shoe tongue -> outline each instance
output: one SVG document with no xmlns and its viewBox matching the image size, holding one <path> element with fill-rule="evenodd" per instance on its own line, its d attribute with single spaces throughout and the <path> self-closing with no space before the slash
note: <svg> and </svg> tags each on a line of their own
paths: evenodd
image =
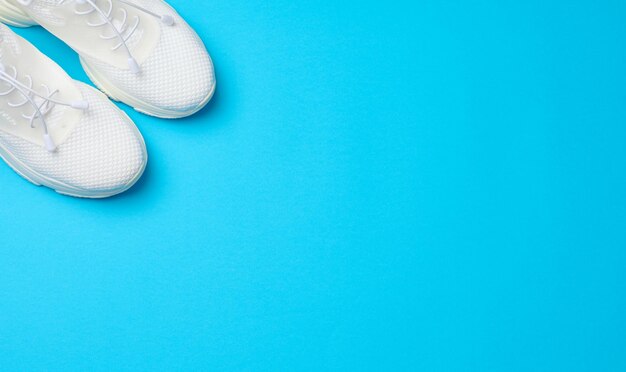
<svg viewBox="0 0 626 372">
<path fill-rule="evenodd" d="M 82 99 L 82 94 L 73 81 L 64 72 L 60 67 L 52 62 L 28 42 L 15 34 L 5 26 L 0 26 L 0 62 L 4 67 L 5 73 L 22 84 L 46 97 L 58 89 L 57 93 L 53 97 L 63 102 L 70 102 Z M 43 146 L 42 137 L 41 119 L 35 119 L 34 123 L 35 129 L 31 128 L 29 119 L 36 110 L 33 103 L 37 106 L 44 104 L 46 100 L 35 95 L 29 95 L 33 102 L 25 101 L 26 95 L 18 90 L 13 83 L 6 82 L 0 82 L 0 114 L 0 131 L 20 137 L 30 142 Z M 82 111 L 71 109 L 61 105 L 41 106 L 50 133 L 56 144 L 61 144 L 71 132 L 82 116 Z"/>
<path fill-rule="evenodd" d="M 20 50 L 15 34 L 5 25 L 0 23 L 0 60 L 1 62 L 5 53 L 9 52 L 13 54 L 18 54 Z"/>
<path fill-rule="evenodd" d="M 59 4 L 59 0 L 35 0 L 28 6 L 20 5 L 21 9 L 36 22 L 61 39 L 84 58 L 98 61 L 121 70 L 129 70 L 129 53 L 121 43 L 126 44 L 134 60 L 140 65 L 144 63 L 157 47 L 161 34 L 161 23 L 157 18 L 146 13 L 117 1 L 98 0 L 94 1 L 99 10 L 95 10 L 89 3 L 80 4 L 75 0 L 65 0 Z M 109 14 L 109 20 L 100 13 Z M 115 31 L 109 22 L 113 24 Z"/>
</svg>

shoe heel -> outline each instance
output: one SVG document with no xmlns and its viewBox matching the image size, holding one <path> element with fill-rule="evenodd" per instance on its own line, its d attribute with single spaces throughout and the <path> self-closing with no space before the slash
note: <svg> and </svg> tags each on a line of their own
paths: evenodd
<svg viewBox="0 0 626 372">
<path fill-rule="evenodd" d="M 0 0 L 0 22 L 13 26 L 20 27 L 28 27 L 32 26 L 36 24 L 29 16 L 14 5 L 8 0 Z"/>
</svg>

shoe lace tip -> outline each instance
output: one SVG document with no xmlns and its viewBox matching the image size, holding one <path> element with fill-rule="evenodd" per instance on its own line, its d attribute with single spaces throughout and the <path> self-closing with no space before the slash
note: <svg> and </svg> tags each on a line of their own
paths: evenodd
<svg viewBox="0 0 626 372">
<path fill-rule="evenodd" d="M 130 57 L 129 59 L 128 57 L 128 64 L 130 69 L 133 74 L 137 74 L 140 72 L 140 68 L 138 63 L 137 62 L 134 58 Z"/>
<path fill-rule="evenodd" d="M 175 22 L 174 17 L 173 17 L 169 15 L 162 15 L 161 18 L 162 23 L 168 26 L 173 26 Z"/>
<path fill-rule="evenodd" d="M 48 133 L 46 133 L 43 135 L 44 143 L 45 147 L 48 152 L 55 152 L 57 148 L 54 142 L 51 137 Z"/>
<path fill-rule="evenodd" d="M 86 110 L 89 108 L 89 104 L 87 101 L 83 100 L 77 100 L 79 101 L 75 101 L 71 102 L 71 107 L 75 109 L 82 110 Z"/>
</svg>

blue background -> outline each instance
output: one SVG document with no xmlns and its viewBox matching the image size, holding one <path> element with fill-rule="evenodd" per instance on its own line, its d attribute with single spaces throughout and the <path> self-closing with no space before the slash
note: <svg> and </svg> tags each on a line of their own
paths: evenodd
<svg viewBox="0 0 626 372">
<path fill-rule="evenodd" d="M 127 194 L 104 201 L 75 200 L 29 184 L 5 166 L 0 166 L 0 365 L 3 370 L 329 370 L 520 371 L 626 371 L 626 3 L 622 1 L 339 1 L 210 1 L 170 0 L 202 36 L 214 59 L 218 77 L 218 94 L 205 110 L 191 118 L 171 122 L 147 117 L 125 107 L 145 135 L 151 157 L 146 176 Z M 75 54 L 40 28 L 18 30 L 79 80 L 87 81 Z"/>
</svg>

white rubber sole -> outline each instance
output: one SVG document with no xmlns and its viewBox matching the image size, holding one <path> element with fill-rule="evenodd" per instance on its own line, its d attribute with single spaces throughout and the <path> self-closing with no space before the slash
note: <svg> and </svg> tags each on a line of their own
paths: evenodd
<svg viewBox="0 0 626 372">
<path fill-rule="evenodd" d="M 80 62 L 90 80 L 104 93 L 112 99 L 116 101 L 126 103 L 137 111 L 152 116 L 165 119 L 177 119 L 187 117 L 196 113 L 205 107 L 212 98 L 215 92 L 216 84 L 214 84 L 211 90 L 199 105 L 188 111 L 182 111 L 170 110 L 158 107 L 145 102 L 140 99 L 128 94 L 117 88 L 106 79 L 93 70 L 80 57 Z M 0 0 L 0 21 L 7 24 L 18 27 L 29 27 L 37 25 L 29 16 L 16 7 L 5 0 Z M 166 3 L 167 6 L 172 7 Z"/>
<path fill-rule="evenodd" d="M 80 198 L 99 199 L 111 197 L 122 193 L 130 189 L 142 176 L 145 171 L 148 160 L 148 155 L 144 139 L 136 127 L 133 130 L 141 142 L 145 160 L 139 172 L 127 183 L 117 188 L 109 190 L 87 190 L 71 186 L 57 180 L 44 176 L 33 170 L 17 158 L 0 143 L 0 156 L 14 171 L 27 180 L 37 186 L 44 186 L 52 189 L 58 193 L 64 195 Z M 122 112 L 127 119 L 130 120 L 126 114 Z"/>
<path fill-rule="evenodd" d="M 29 16 L 13 5 L 9 3 L 5 0 L 0 0 L 0 22 L 13 26 L 20 27 L 28 27 L 36 25 L 36 24 Z"/>
</svg>

